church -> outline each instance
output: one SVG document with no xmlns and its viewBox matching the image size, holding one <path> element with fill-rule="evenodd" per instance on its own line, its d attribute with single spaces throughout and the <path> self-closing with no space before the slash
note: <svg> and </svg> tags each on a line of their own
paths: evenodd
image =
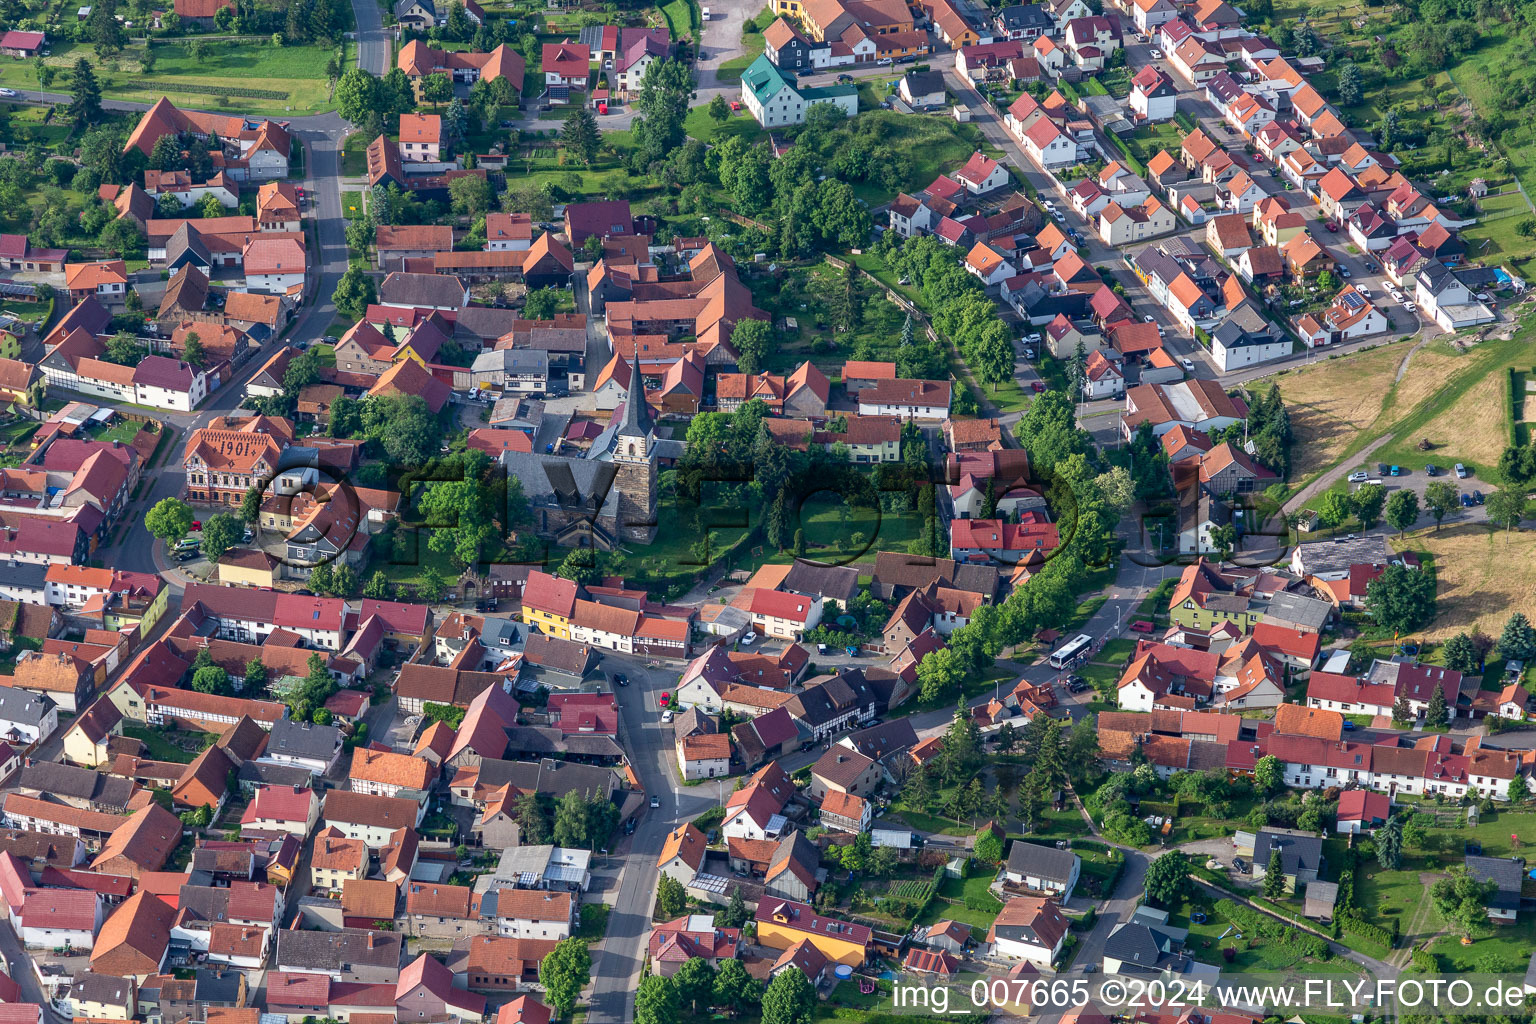
<svg viewBox="0 0 1536 1024">
<path fill-rule="evenodd" d="M 624 542 L 651 543 L 657 531 L 659 459 L 681 456 L 683 442 L 657 437 L 636 359 L 625 402 L 615 409 L 609 424 L 587 451 L 578 455 L 505 451 L 498 456 L 509 477 L 518 478 L 527 497 L 537 533 L 561 546 L 613 550 Z"/>
</svg>

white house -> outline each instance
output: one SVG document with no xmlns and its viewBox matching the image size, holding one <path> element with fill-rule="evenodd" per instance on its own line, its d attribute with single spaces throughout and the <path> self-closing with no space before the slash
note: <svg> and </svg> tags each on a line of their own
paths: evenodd
<svg viewBox="0 0 1536 1024">
<path fill-rule="evenodd" d="M 988 931 L 987 938 L 992 945 L 994 954 L 1005 958 L 1022 960 L 1041 968 L 1050 968 L 1059 956 L 1069 927 L 1055 902 L 1046 898 L 1017 897 L 1006 901 Z"/>
<path fill-rule="evenodd" d="M 29 744 L 41 741 L 52 735 L 58 729 L 58 707 L 53 700 L 45 696 L 7 686 L 0 686 L 0 740 L 13 743 Z"/>
<path fill-rule="evenodd" d="M 307 271 L 307 257 L 303 246 L 296 238 L 266 239 L 256 237 L 245 245 L 242 255 L 242 262 L 245 278 L 245 289 L 252 292 L 283 295 L 303 288 Z"/>
<path fill-rule="evenodd" d="M 1157 122 L 1173 119 L 1177 112 L 1177 90 L 1171 79 L 1153 64 L 1147 64 L 1133 77 L 1129 103 L 1132 110 L 1140 121 Z M 1168 0 L 1156 0 L 1158 4 Z"/>
<path fill-rule="evenodd" d="M 1045 170 L 1054 170 L 1074 165 L 1082 159 L 1081 150 L 1076 140 L 1064 132 L 1050 119 L 1042 116 L 1024 132 L 1021 141 L 1026 152 L 1035 163 Z"/>
</svg>

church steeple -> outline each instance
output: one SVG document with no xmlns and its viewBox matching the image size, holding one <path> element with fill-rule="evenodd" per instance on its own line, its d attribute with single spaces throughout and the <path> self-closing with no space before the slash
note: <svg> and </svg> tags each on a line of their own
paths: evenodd
<svg viewBox="0 0 1536 1024">
<path fill-rule="evenodd" d="M 631 374 L 623 414 L 616 432 L 619 438 L 647 438 L 652 432 L 652 422 L 649 408 L 645 398 L 643 382 L 641 375 L 638 350 L 631 364 Z"/>
</svg>

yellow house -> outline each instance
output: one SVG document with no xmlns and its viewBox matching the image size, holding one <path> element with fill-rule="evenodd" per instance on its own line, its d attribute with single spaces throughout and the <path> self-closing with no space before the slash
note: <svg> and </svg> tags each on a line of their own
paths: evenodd
<svg viewBox="0 0 1536 1024">
<path fill-rule="evenodd" d="M 856 968 L 864 963 L 873 936 L 869 927 L 818 916 L 810 905 L 790 901 L 765 898 L 759 904 L 755 917 L 758 939 L 761 945 L 780 950 L 789 949 L 807 940 L 829 960 Z"/>
<path fill-rule="evenodd" d="M 121 630 L 136 624 L 140 627 L 140 637 L 148 635 L 167 610 L 170 588 L 157 578 L 151 578 L 152 582 L 147 585 L 141 585 L 136 582 L 126 590 L 117 590 L 114 582 L 116 598 L 103 614 L 104 628 L 111 630 Z"/>
<path fill-rule="evenodd" d="M 14 333 L 7 331 L 0 331 L 0 358 L 10 359 L 14 360 L 19 359 L 21 348 L 20 338 Z"/>
<path fill-rule="evenodd" d="M 281 576 L 281 563 L 261 549 L 232 549 L 218 559 L 220 581 L 226 584 L 234 584 L 258 587 L 272 587 Z"/>
<path fill-rule="evenodd" d="M 111 700 L 104 696 L 96 699 L 85 712 L 76 718 L 64 735 L 63 746 L 65 760 L 74 764 L 94 768 L 109 762 L 112 756 L 108 749 L 111 737 L 122 735 L 122 713 Z"/>
<path fill-rule="evenodd" d="M 574 582 L 539 571 L 531 571 L 522 591 L 522 615 L 525 623 L 538 626 L 543 633 L 562 639 L 571 639 L 570 623 L 577 597 L 577 586 Z"/>
</svg>

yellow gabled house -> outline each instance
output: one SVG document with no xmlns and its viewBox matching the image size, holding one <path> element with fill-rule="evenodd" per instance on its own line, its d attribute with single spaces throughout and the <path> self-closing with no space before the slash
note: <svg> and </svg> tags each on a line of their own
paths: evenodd
<svg viewBox="0 0 1536 1024">
<path fill-rule="evenodd" d="M 541 632 L 562 639 L 571 640 L 570 620 L 574 612 L 578 590 L 577 583 L 543 572 L 531 571 L 521 593 L 522 615 L 525 623 L 538 626 Z"/>
<path fill-rule="evenodd" d="M 807 941 L 830 961 L 854 967 L 864 964 L 872 938 L 870 927 L 820 916 L 807 904 L 765 897 L 758 906 L 755 918 L 759 943 L 770 948 L 785 950 Z"/>
</svg>

